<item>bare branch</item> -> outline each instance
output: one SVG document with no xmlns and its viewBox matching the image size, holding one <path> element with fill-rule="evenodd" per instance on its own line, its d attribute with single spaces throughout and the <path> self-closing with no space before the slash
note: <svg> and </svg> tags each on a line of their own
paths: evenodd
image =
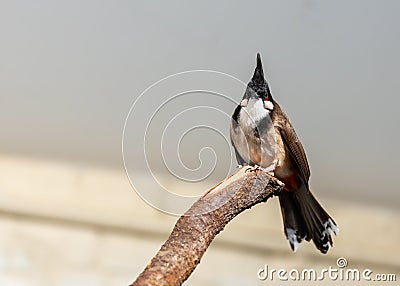
<svg viewBox="0 0 400 286">
<path fill-rule="evenodd" d="M 225 226 L 230 221 L 241 212 L 261 202 L 265 202 L 273 195 L 279 193 L 283 186 L 283 184 L 275 178 L 263 171 L 246 166 L 240 169 L 232 175 L 215 186 L 199 199 L 177 222 L 171 234 L 168 239 L 144 270 L 131 285 L 181 285 L 190 275 L 197 265 L 213 239 Z"/>
</svg>

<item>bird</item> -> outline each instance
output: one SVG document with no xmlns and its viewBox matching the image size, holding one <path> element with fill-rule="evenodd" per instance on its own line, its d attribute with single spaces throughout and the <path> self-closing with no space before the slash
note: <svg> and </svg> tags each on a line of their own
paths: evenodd
<svg viewBox="0 0 400 286">
<path fill-rule="evenodd" d="M 237 161 L 239 166 L 252 166 L 263 169 L 285 184 L 279 195 L 279 200 L 283 222 L 284 233 L 292 249 L 295 253 L 303 239 L 307 241 L 312 240 L 317 249 L 324 254 L 333 246 L 332 236 L 340 231 L 334 220 L 321 205 L 311 192 L 309 187 L 310 169 L 306 154 L 301 142 L 295 131 L 291 122 L 276 100 L 272 96 L 269 86 L 265 78 L 260 54 L 257 52 L 255 71 L 245 90 L 244 96 L 233 112 L 230 127 L 230 139 L 235 151 Z"/>
</svg>

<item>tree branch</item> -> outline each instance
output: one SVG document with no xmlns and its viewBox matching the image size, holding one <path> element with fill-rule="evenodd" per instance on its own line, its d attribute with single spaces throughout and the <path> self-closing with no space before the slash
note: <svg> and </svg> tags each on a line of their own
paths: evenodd
<svg viewBox="0 0 400 286">
<path fill-rule="evenodd" d="M 171 234 L 168 239 L 144 270 L 131 285 L 181 285 L 190 275 L 197 265 L 213 239 L 233 218 L 245 210 L 261 202 L 265 202 L 272 196 L 279 193 L 284 184 L 263 171 L 247 166 L 240 169 L 232 175 L 218 184 L 203 195 L 177 222 Z"/>
</svg>

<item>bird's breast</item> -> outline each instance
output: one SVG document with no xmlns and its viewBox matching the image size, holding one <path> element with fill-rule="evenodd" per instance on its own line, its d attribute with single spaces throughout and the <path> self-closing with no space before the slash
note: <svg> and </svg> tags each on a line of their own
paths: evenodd
<svg viewBox="0 0 400 286">
<path fill-rule="evenodd" d="M 274 163 L 276 155 L 275 149 L 276 145 L 275 136 L 275 132 L 270 115 L 270 111 L 265 108 L 262 99 L 251 99 L 248 102 L 247 106 L 241 108 L 241 110 L 239 114 L 236 128 L 231 128 L 231 138 L 236 150 L 248 164 L 256 164 L 262 167 L 266 168 L 270 166 Z"/>
</svg>

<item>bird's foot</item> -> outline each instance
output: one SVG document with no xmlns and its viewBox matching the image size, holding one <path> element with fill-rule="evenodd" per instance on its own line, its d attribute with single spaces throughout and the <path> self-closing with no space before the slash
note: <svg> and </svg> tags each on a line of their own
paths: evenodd
<svg viewBox="0 0 400 286">
<path fill-rule="evenodd" d="M 275 164 L 273 164 L 265 168 L 262 167 L 257 165 L 253 166 L 256 168 L 254 169 L 263 170 L 265 173 L 266 171 L 269 175 L 274 176 Z"/>
<path fill-rule="evenodd" d="M 247 167 L 245 171 L 246 173 L 251 172 L 255 172 L 257 170 L 256 166 L 248 165 L 245 166 Z"/>
</svg>

